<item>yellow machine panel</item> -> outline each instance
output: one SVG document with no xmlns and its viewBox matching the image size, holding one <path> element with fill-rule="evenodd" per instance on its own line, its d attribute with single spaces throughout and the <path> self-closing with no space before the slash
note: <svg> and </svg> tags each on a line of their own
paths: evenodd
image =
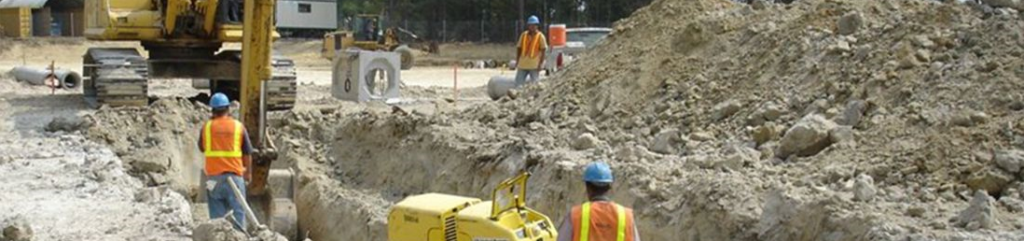
<svg viewBox="0 0 1024 241">
<path fill-rule="evenodd" d="M 154 40 L 162 37 L 159 19 L 163 15 L 153 6 L 151 1 L 102 0 L 85 2 L 86 24 L 85 36 L 89 39 L 94 40 Z"/>
<path fill-rule="evenodd" d="M 124 40 L 147 41 L 201 41 L 213 43 L 232 42 L 242 42 L 242 26 L 237 24 L 217 24 L 216 19 L 218 0 L 201 0 L 193 2 L 186 0 L 162 0 L 158 1 L 140 0 L 99 0 L 85 2 L 86 23 L 86 37 L 91 40 Z M 160 2 L 161 6 L 156 6 L 153 2 Z M 275 38 L 280 35 L 274 32 Z M 180 32 L 188 34 L 175 34 Z"/>
<path fill-rule="evenodd" d="M 85 0 L 85 35 L 87 39 L 105 41 L 139 41 L 149 55 L 134 50 L 111 48 L 91 48 L 84 57 L 84 83 L 83 87 L 87 102 L 94 106 L 105 104 L 114 106 L 127 105 L 143 105 L 147 103 L 148 87 L 147 79 L 154 78 L 177 79 L 200 79 L 208 82 L 197 86 L 226 94 L 232 99 L 241 99 L 243 94 L 241 79 L 253 69 L 259 69 L 259 73 L 250 76 L 269 79 L 266 94 L 270 110 L 291 109 L 294 105 L 296 92 L 294 66 L 293 61 L 278 57 L 267 59 L 263 51 L 244 57 L 244 49 L 222 49 L 225 43 L 242 42 L 246 32 L 241 22 L 218 19 L 218 13 L 228 9 L 217 10 L 223 6 L 236 6 L 220 0 Z M 272 22 L 275 0 L 252 0 L 261 7 L 257 10 L 268 9 L 266 13 L 254 11 L 241 11 L 241 16 L 269 14 Z M 271 41 L 279 37 L 272 24 L 255 28 L 259 37 L 268 32 Z M 112 72 L 106 70 L 130 65 L 134 76 L 121 75 L 108 77 Z M 250 49 L 270 49 L 271 43 L 263 44 L 262 40 L 250 45 Z M 259 64 L 243 66 L 246 60 Z"/>
<path fill-rule="evenodd" d="M 392 207 L 388 220 L 388 240 L 393 241 L 549 241 L 557 239 L 557 232 L 548 217 L 534 210 L 525 207 L 525 183 L 529 175 L 525 173 L 501 183 L 492 194 L 492 201 L 482 201 L 478 199 L 444 194 L 432 193 L 408 197 Z"/>
<path fill-rule="evenodd" d="M 426 194 L 409 197 L 395 205 L 389 215 L 389 240 L 444 240 L 445 232 L 449 230 L 454 231 L 455 213 L 473 204 L 481 203 L 479 199 L 435 193 Z M 447 220 L 449 225 L 444 225 Z"/>
<path fill-rule="evenodd" d="M 14 8 L 0 9 L 0 37 L 9 37 L 24 38 L 31 37 L 32 29 L 31 9 L 27 7 L 20 8 Z"/>
</svg>

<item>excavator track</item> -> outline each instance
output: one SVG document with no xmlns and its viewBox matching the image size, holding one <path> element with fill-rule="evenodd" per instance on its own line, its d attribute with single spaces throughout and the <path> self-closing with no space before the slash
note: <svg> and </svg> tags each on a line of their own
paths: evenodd
<svg viewBox="0 0 1024 241">
<path fill-rule="evenodd" d="M 83 75 L 83 91 L 86 103 L 95 108 L 104 105 L 108 105 L 112 107 L 123 106 L 143 106 L 148 104 L 148 83 L 147 79 L 148 69 L 146 59 L 140 55 L 136 49 L 128 48 L 90 48 L 84 56 Z"/>
<path fill-rule="evenodd" d="M 271 78 L 267 80 L 265 85 L 267 110 L 271 111 L 286 110 L 292 109 L 295 105 L 297 93 L 297 78 L 295 64 L 292 60 L 278 56 L 275 56 L 271 59 L 272 63 Z M 240 76 L 228 79 L 215 80 L 211 90 L 214 92 L 221 92 L 227 94 L 230 98 L 235 99 L 239 98 L 240 80 Z M 220 61 L 226 61 L 232 64 L 228 69 L 241 69 L 241 52 L 236 50 L 227 50 L 217 54 L 216 58 Z"/>
<path fill-rule="evenodd" d="M 276 56 L 272 60 L 272 78 L 266 82 L 266 100 L 268 110 L 288 110 L 293 108 L 296 102 L 297 90 L 297 76 L 294 61 Z"/>
</svg>

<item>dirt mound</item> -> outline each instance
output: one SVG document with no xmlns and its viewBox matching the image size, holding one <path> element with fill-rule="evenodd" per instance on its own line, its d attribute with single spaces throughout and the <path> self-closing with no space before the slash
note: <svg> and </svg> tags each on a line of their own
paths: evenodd
<svg viewBox="0 0 1024 241">
<path fill-rule="evenodd" d="M 168 184 L 176 191 L 194 199 L 198 193 L 199 176 L 202 165 L 202 156 L 197 147 L 199 131 L 203 122 L 208 119 L 208 107 L 183 98 L 162 98 L 146 107 L 130 107 L 101 109 L 82 118 L 88 127 L 86 136 L 91 140 L 108 145 L 115 154 L 131 167 L 131 173 L 151 186 Z"/>
<path fill-rule="evenodd" d="M 287 127 L 285 137 L 314 144 L 308 152 L 326 169 L 320 171 L 342 184 L 342 189 L 368 190 L 390 203 L 408 195 L 433 191 L 481 197 L 498 181 L 524 169 L 533 172 L 529 205 L 559 220 L 570 205 L 582 201 L 582 185 L 577 179 L 583 165 L 593 159 L 609 160 L 619 176 L 615 199 L 636 209 L 643 238 L 654 240 L 700 239 L 705 240 L 891 240 L 912 238 L 1020 240 L 1021 184 L 1019 149 L 1024 147 L 1024 126 L 1015 123 L 1024 108 L 1021 81 L 1022 23 L 1013 11 L 1002 9 L 986 12 L 970 5 L 927 1 L 857 1 L 835 0 L 798 1 L 790 5 L 744 5 L 712 0 L 659 0 L 617 24 L 610 38 L 546 83 L 528 88 L 518 99 L 479 105 L 461 113 L 424 115 L 397 110 L 368 111 L 349 116 L 294 119 L 295 123 L 332 123 L 318 130 Z M 386 206 L 349 211 L 373 218 Z M 328 233 L 328 226 L 312 233 Z"/>
<path fill-rule="evenodd" d="M 922 0 L 886 1 L 823 0 L 798 1 L 787 6 L 759 2 L 751 6 L 720 0 L 658 0 L 617 24 L 608 39 L 547 82 L 529 87 L 514 99 L 482 104 L 460 111 L 448 110 L 440 100 L 432 114 L 374 103 L 347 109 L 319 108 L 272 114 L 271 133 L 283 156 L 275 165 L 293 165 L 300 170 L 300 191 L 297 202 L 301 221 L 313 239 L 379 239 L 385 236 L 387 206 L 411 194 L 438 192 L 486 198 L 494 184 L 521 171 L 532 171 L 528 205 L 559 221 L 570 206 L 583 201 L 583 188 L 579 178 L 582 166 L 593 160 L 608 160 L 617 174 L 614 200 L 635 208 L 640 233 L 645 240 L 850 240 L 965 239 L 1021 240 L 1024 183 L 1024 126 L 1016 121 L 1024 117 L 1024 94 L 1020 93 L 1024 50 L 1024 24 L 1013 10 Z M 91 140 L 106 143 L 149 182 L 191 183 L 199 158 L 193 134 L 205 117 L 205 107 L 180 99 L 163 99 L 146 108 L 106 109 L 84 118 L 94 124 L 87 131 Z M 313 48 L 313 44 L 300 44 L 296 50 Z M 187 183 L 175 188 L 191 190 Z"/>
</svg>

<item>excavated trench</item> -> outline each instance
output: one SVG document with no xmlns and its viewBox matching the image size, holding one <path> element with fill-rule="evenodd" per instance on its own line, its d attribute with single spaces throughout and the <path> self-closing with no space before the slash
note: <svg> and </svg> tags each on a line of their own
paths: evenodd
<svg viewBox="0 0 1024 241">
<path fill-rule="evenodd" d="M 312 104 L 330 107 L 273 114 L 272 133 L 282 154 L 277 165 L 299 169 L 299 193 L 296 200 L 301 226 L 313 240 L 386 240 L 387 209 L 405 196 L 433 192 L 486 198 L 494 184 L 521 171 L 532 172 L 526 204 L 559 222 L 569 207 L 584 200 L 579 167 L 596 158 L 610 161 L 618 179 L 613 199 L 634 209 L 643 240 L 1021 240 L 1023 173 L 1020 169 L 1022 135 L 1020 84 L 1020 35 L 1019 15 L 1007 10 L 991 16 L 966 5 L 928 1 L 798 1 L 793 5 L 772 5 L 759 9 L 718 0 L 658 0 L 615 25 L 610 38 L 553 80 L 516 94 L 517 100 L 503 100 L 456 112 L 429 114 L 376 103 L 351 105 L 311 98 Z M 158 101 L 148 108 L 102 110 L 89 137 L 105 143 L 153 184 L 183 185 L 197 179 L 182 174 L 176 163 L 189 162 L 196 128 L 207 112 L 199 103 Z M 838 22 L 865 22 L 853 35 L 836 33 Z M 782 150 L 807 144 L 817 154 L 786 157 Z"/>
<path fill-rule="evenodd" d="M 488 119 L 468 121 L 467 112 L 429 115 L 382 105 L 365 105 L 353 110 L 340 111 L 327 109 L 278 113 L 271 116 L 272 135 L 281 155 L 274 165 L 298 169 L 299 191 L 295 201 L 298 209 L 300 230 L 314 240 L 387 240 L 387 214 L 391 205 L 409 195 L 437 192 L 487 199 L 491 190 L 497 183 L 522 171 L 532 172 L 528 190 L 528 206 L 548 215 L 555 222 L 560 222 L 570 206 L 583 201 L 583 188 L 579 178 L 582 166 L 592 160 L 607 158 L 616 172 L 617 184 L 613 190 L 613 198 L 618 202 L 634 208 L 640 233 L 644 240 L 862 240 L 880 237 L 893 228 L 891 216 L 879 218 L 877 213 L 856 211 L 863 205 L 850 202 L 839 194 L 809 195 L 821 191 L 812 186 L 772 182 L 768 176 L 785 176 L 788 167 L 767 165 L 728 171 L 701 167 L 695 156 L 655 155 L 627 144 L 578 151 L 556 141 L 578 132 L 576 125 L 562 127 L 532 124 L 516 125 Z M 204 107 L 184 99 L 161 99 L 147 108 L 107 109 L 85 119 L 95 119 L 87 134 L 94 141 L 105 142 L 151 185 L 169 185 L 195 199 L 197 190 L 189 163 L 196 163 L 193 133 L 206 114 Z M 205 208 L 193 205 L 193 213 L 203 215 Z"/>
<path fill-rule="evenodd" d="M 482 126 L 436 122 L 438 118 L 401 114 L 360 114 L 330 117 L 295 114 L 280 122 L 283 134 L 278 140 L 288 154 L 282 157 L 282 162 L 295 164 L 301 172 L 300 193 L 297 202 L 302 226 L 313 240 L 386 240 L 387 213 L 390 205 L 409 195 L 437 192 L 488 199 L 492 187 L 502 180 L 524 170 L 533 173 L 528 185 L 528 206 L 548 215 L 555 223 L 560 222 L 570 207 L 584 200 L 583 186 L 579 179 L 582 166 L 594 158 L 583 152 L 558 149 L 546 150 Z M 674 170 L 685 168 L 684 161 L 666 160 L 663 168 L 649 169 L 649 161 L 631 163 L 613 162 L 619 184 L 613 189 L 615 201 L 635 208 L 642 239 L 648 240 L 725 240 L 748 239 L 784 240 L 812 240 L 830 235 L 835 240 L 862 240 L 870 227 L 861 217 L 837 215 L 826 207 L 833 204 L 826 201 L 798 200 L 780 190 L 761 198 L 752 194 L 760 192 L 737 173 L 691 173 Z"/>
</svg>

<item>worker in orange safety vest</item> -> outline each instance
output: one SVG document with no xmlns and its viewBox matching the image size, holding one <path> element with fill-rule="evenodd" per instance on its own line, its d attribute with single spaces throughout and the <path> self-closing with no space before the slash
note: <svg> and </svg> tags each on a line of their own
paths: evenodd
<svg viewBox="0 0 1024 241">
<path fill-rule="evenodd" d="M 548 47 L 547 41 L 543 33 L 539 29 L 540 19 L 536 16 L 530 16 L 527 21 L 527 30 L 522 33 L 516 47 L 517 47 L 515 86 L 518 88 L 529 82 L 537 82 L 545 59 L 546 51 Z"/>
<path fill-rule="evenodd" d="M 211 119 L 204 123 L 199 140 L 199 148 L 205 155 L 205 173 L 209 180 L 205 184 L 207 193 L 209 216 L 213 218 L 224 218 L 230 209 L 233 213 L 234 225 L 237 230 L 245 231 L 245 212 L 241 200 L 237 199 L 228 182 L 233 182 L 244 197 L 246 184 L 251 178 L 251 159 L 250 155 L 253 151 L 249 137 L 242 123 L 231 117 L 230 112 L 230 102 L 227 96 L 221 93 L 216 93 L 211 98 L 210 104 L 213 113 Z"/>
<path fill-rule="evenodd" d="M 574 206 L 566 216 L 558 231 L 558 241 L 641 241 L 635 224 L 632 208 L 624 207 L 612 201 L 609 195 L 612 187 L 613 177 L 611 169 L 606 163 L 598 161 L 589 164 L 585 167 L 583 178 L 585 183 L 587 195 L 589 200 L 580 205 Z"/>
</svg>

